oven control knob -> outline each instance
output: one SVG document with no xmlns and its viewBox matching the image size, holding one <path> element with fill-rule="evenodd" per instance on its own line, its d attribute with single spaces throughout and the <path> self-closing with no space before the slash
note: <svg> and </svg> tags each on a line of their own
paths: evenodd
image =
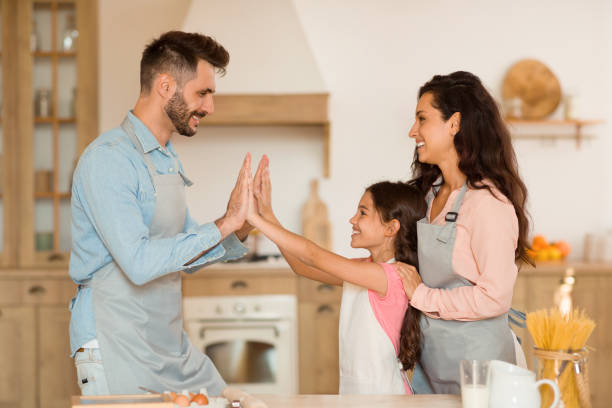
<svg viewBox="0 0 612 408">
<path fill-rule="evenodd" d="M 254 311 L 256 312 L 260 312 L 261 310 L 261 306 L 258 304 L 257 303 L 254 307 Z"/>
<path fill-rule="evenodd" d="M 223 310 L 221 306 L 219 305 L 217 306 L 216 306 L 215 310 L 216 314 L 222 314 L 223 312 Z"/>
<path fill-rule="evenodd" d="M 246 306 L 242 303 L 236 303 L 234 306 L 234 312 L 238 314 L 244 314 L 246 311 Z"/>
</svg>

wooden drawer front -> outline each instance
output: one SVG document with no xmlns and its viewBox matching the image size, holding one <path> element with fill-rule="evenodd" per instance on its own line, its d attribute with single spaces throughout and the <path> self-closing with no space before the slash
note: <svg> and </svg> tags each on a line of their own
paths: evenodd
<svg viewBox="0 0 612 408">
<path fill-rule="evenodd" d="M 187 279 L 183 280 L 183 296 L 234 296 L 264 294 L 296 294 L 296 279 L 293 277 L 285 277 L 271 276 L 269 277 L 249 277 L 217 278 Z"/>
<path fill-rule="evenodd" d="M 299 297 L 300 301 L 307 301 L 329 303 L 339 303 L 342 295 L 342 288 L 339 286 L 331 285 L 306 278 L 299 278 Z"/>
<path fill-rule="evenodd" d="M 68 305 L 69 300 L 76 294 L 76 286 L 70 279 L 8 279 L 6 280 L 0 280 L 0 305 L 7 305 L 24 304 L 35 305 L 39 304 L 46 305 Z"/>
<path fill-rule="evenodd" d="M 18 280 L 0 280 L 0 305 L 16 305 L 22 303 L 22 295 L 21 291 L 22 285 L 22 281 Z"/>
<path fill-rule="evenodd" d="M 21 291 L 23 299 L 23 303 L 28 304 L 59 305 L 65 305 L 67 308 L 69 300 L 73 297 L 76 292 L 76 286 L 72 281 L 55 279 L 53 280 L 23 280 Z"/>
</svg>

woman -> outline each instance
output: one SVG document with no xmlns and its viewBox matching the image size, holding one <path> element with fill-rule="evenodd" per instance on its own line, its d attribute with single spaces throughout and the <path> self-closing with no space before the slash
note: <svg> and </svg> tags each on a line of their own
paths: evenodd
<svg viewBox="0 0 612 408">
<path fill-rule="evenodd" d="M 507 323 L 517 271 L 516 260 L 529 261 L 526 254 L 528 225 L 525 207 L 527 189 L 518 174 L 516 159 L 509 134 L 494 100 L 476 76 L 467 72 L 456 72 L 449 75 L 435 76 L 420 89 L 415 122 L 409 134 L 417 143 L 413 167 L 413 183 L 427 193 L 428 210 L 426 217 L 418 222 L 418 253 L 419 269 L 403 264 L 399 266 L 406 294 L 411 300 L 411 305 L 423 312 L 421 323 L 423 338 L 421 364 L 427 381 L 435 393 L 460 393 L 459 361 L 463 359 L 502 360 L 512 363 L 524 363 L 524 355 Z M 429 390 L 416 379 L 413 384 L 417 393 Z"/>
</svg>

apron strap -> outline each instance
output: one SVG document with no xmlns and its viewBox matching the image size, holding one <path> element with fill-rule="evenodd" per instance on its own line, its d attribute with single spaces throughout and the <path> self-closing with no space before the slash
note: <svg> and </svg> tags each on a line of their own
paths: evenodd
<svg viewBox="0 0 612 408">
<path fill-rule="evenodd" d="M 152 181 L 153 187 L 155 190 L 155 185 L 154 178 L 157 174 L 157 171 L 152 161 L 149 156 L 145 154 L 141 143 L 137 138 L 133 125 L 127 116 L 121 124 L 122 129 L 126 132 L 133 144 L 136 149 L 142 156 L 148 169 L 148 171 Z"/>
<path fill-rule="evenodd" d="M 453 231 L 456 227 L 456 221 L 458 217 L 458 212 L 463 200 L 465 194 L 467 190 L 467 184 L 464 184 L 458 194 L 451 209 L 445 216 L 445 220 L 446 222 L 444 226 L 441 230 L 437 237 L 437 240 L 445 244 L 450 240 Z"/>
</svg>

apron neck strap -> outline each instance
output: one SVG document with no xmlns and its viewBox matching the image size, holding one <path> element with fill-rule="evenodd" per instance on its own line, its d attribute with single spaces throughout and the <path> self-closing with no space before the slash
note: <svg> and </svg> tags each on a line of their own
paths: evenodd
<svg viewBox="0 0 612 408">
<path fill-rule="evenodd" d="M 136 135 L 134 127 L 132 123 L 128 117 L 126 117 L 121 124 L 121 128 L 126 132 L 137 151 L 141 154 L 147 166 L 150 175 L 153 181 L 153 177 L 157 175 L 156 169 L 153 163 L 148 154 L 145 153 L 141 144 Z"/>
<path fill-rule="evenodd" d="M 453 233 L 456 229 L 456 223 L 458 216 L 458 212 L 461 205 L 464 197 L 467 190 L 467 182 L 461 188 L 454 202 L 451 210 L 445 216 L 445 224 L 438 235 L 437 240 L 441 242 L 446 244 L 450 240 Z"/>
</svg>

